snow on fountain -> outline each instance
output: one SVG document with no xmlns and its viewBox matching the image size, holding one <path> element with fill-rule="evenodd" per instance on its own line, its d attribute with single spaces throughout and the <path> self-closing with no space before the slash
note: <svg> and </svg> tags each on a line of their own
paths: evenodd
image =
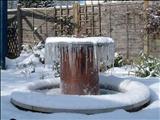
<svg viewBox="0 0 160 120">
<path fill-rule="evenodd" d="M 59 49 L 63 46 L 65 50 L 63 51 L 68 51 L 69 55 L 69 59 L 71 67 L 72 69 L 74 66 L 75 58 L 79 52 L 81 47 L 83 47 L 83 44 L 90 44 L 94 46 L 94 62 L 98 63 L 98 64 L 98 68 L 100 64 L 102 61 L 105 66 L 109 66 L 109 65 L 113 64 L 114 60 L 114 40 L 113 42 L 112 38 L 106 37 L 88 37 L 84 38 L 66 37 L 48 37 L 46 40 L 45 53 L 46 51 L 46 59 L 45 63 L 47 64 L 51 64 L 51 65 L 56 61 L 60 61 L 60 51 Z M 75 45 L 80 45 L 74 50 L 76 51 L 72 50 L 73 46 L 77 46 Z M 85 50 L 86 54 L 88 53 L 87 48 Z M 91 61 L 91 57 L 87 58 Z M 62 56 L 62 60 L 64 58 L 63 54 Z M 89 49 L 90 51 L 91 53 L 91 49 Z M 95 64 L 93 65 L 97 65 L 97 64 Z M 74 57 L 73 55 L 74 53 Z"/>
<path fill-rule="evenodd" d="M 56 95 L 58 94 L 52 95 L 47 95 L 43 93 L 34 91 L 28 92 L 13 92 L 11 98 L 11 103 L 21 108 L 28 110 L 47 113 L 62 112 L 78 113 L 89 114 L 93 114 L 113 111 L 117 109 L 133 110 L 137 110 L 150 101 L 150 91 L 147 86 L 139 82 L 117 77 L 111 75 L 109 76 L 105 74 L 100 74 L 100 85 L 104 86 L 106 89 L 110 89 L 120 91 L 116 94 L 94 95 Z M 43 88 L 47 86 L 49 86 L 48 87 L 57 85 L 57 80 L 56 82 L 44 81 L 45 85 L 42 84 L 42 81 L 40 81 L 41 86 L 38 85 L 38 81 L 34 84 L 28 86 L 29 88 L 33 90 L 33 89 L 37 90 L 39 86 L 39 89 Z M 59 83 L 60 85 L 60 80 Z"/>
</svg>

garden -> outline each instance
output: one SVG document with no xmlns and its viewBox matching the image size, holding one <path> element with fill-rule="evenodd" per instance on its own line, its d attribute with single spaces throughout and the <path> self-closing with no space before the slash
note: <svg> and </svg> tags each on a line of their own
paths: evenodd
<svg viewBox="0 0 160 120">
<path fill-rule="evenodd" d="M 44 2 L 42 0 L 35 3 L 26 3 L 22 0 L 21 6 L 15 14 L 21 18 L 13 19 L 14 10 L 8 10 L 9 19 L 7 20 L 12 21 L 8 28 L 9 32 L 8 39 L 8 53 L 5 57 L 5 69 L 1 69 L 1 120 L 50 120 L 52 119 L 61 120 L 65 119 L 70 120 L 78 120 L 82 119 L 87 120 L 91 119 L 96 120 L 101 120 L 105 119 L 112 120 L 160 120 L 160 59 L 159 48 L 160 42 L 160 3 L 149 2 L 141 1 L 137 2 L 133 1 L 109 1 L 85 2 L 81 3 L 75 2 L 68 2 L 67 7 L 57 2 L 50 1 Z M 141 10 L 142 5 L 147 9 Z M 133 8 L 140 6 L 136 10 Z M 118 10 L 120 14 L 115 14 Z M 23 8 L 28 6 L 28 8 Z M 16 20 L 19 22 L 14 22 Z"/>
</svg>

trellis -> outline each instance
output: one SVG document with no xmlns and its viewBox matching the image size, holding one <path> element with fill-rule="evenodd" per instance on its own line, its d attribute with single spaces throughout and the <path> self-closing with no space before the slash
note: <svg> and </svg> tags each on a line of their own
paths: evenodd
<svg viewBox="0 0 160 120">
<path fill-rule="evenodd" d="M 22 15 L 23 24 L 28 24 L 27 25 L 29 27 L 24 26 L 22 31 L 26 30 L 28 34 L 23 37 L 23 38 L 27 38 L 29 37 L 33 40 L 32 41 L 28 40 L 25 42 L 31 43 L 34 41 L 44 40 L 49 36 L 57 36 L 70 35 L 74 35 L 81 34 L 87 36 L 96 36 L 101 35 L 101 4 L 93 5 L 93 3 L 90 5 L 85 4 L 81 5 L 77 3 L 76 3 L 72 6 L 66 5 L 65 7 L 61 5 L 59 7 L 45 8 L 22 8 L 21 10 L 22 12 L 21 17 Z M 74 29 L 72 34 L 68 34 L 68 32 L 64 31 L 65 27 L 64 23 L 68 17 L 71 17 L 71 23 L 74 23 L 75 25 Z M 56 19 L 60 19 L 61 20 L 57 23 Z M 94 24 L 98 21 L 98 25 Z M 69 31 L 73 30 L 72 29 L 68 30 Z M 96 21 L 95 18 L 98 18 Z M 55 24 L 59 24 L 60 25 L 55 25 Z"/>
<path fill-rule="evenodd" d="M 20 23 L 18 19 L 18 17 L 19 19 L 18 14 L 16 10 L 12 10 L 14 11 L 9 11 L 10 15 L 8 17 L 8 22 L 7 20 L 8 24 L 8 36 L 7 34 L 8 38 L 8 52 L 7 57 L 12 58 L 12 59 L 18 57 L 20 55 L 22 42 L 22 40 L 21 42 L 22 38 L 20 38 L 21 34 L 20 30 L 18 29 L 21 28 Z"/>
</svg>

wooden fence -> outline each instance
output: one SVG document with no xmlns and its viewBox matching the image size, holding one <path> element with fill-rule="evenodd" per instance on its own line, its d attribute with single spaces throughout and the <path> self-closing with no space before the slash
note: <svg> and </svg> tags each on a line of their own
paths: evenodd
<svg viewBox="0 0 160 120">
<path fill-rule="evenodd" d="M 116 51 L 124 56 L 129 59 L 135 58 L 144 48 L 144 26 L 145 24 L 143 6 L 144 2 L 127 2 L 123 3 L 119 3 L 93 4 L 88 5 L 86 4 L 81 5 L 76 3 L 71 6 L 60 6 L 48 8 L 19 8 L 17 12 L 18 14 L 18 37 L 20 43 L 24 43 L 33 44 L 44 40 L 48 37 L 57 36 L 69 36 L 73 35 L 82 36 L 80 35 L 87 36 L 107 36 L 111 37 L 115 40 L 116 46 Z M 160 49 L 159 36 L 156 36 L 156 40 L 155 38 L 154 41 L 152 36 L 147 38 L 149 47 L 148 48 L 149 53 L 158 57 L 160 57 Z"/>
<path fill-rule="evenodd" d="M 89 36 L 96 36 L 101 34 L 101 12 L 100 5 L 93 5 L 93 4 L 89 6 L 85 4 L 86 5 L 81 6 L 78 4 L 74 4 L 73 6 L 68 6 L 64 7 L 60 6 L 59 8 L 33 8 L 32 9 L 30 8 L 21 9 L 22 11 L 23 27 L 23 31 L 25 31 L 25 33 L 23 35 L 23 40 L 26 42 L 30 42 L 32 43 L 34 41 L 44 40 L 49 36 L 57 36 L 68 35 L 68 32 L 71 31 L 72 35 L 77 34 L 81 34 Z M 67 29 L 64 27 L 67 27 L 66 24 L 70 24 L 74 25 L 75 24 L 74 30 L 71 29 L 67 31 L 64 31 Z M 63 23 L 69 18 L 71 18 L 70 21 L 70 23 Z M 30 40 L 27 39 L 30 38 Z"/>
</svg>

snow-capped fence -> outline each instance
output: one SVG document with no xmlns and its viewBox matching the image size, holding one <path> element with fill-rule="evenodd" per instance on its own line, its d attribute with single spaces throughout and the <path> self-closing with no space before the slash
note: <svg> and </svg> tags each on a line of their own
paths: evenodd
<svg viewBox="0 0 160 120">
<path fill-rule="evenodd" d="M 148 35 L 146 42 L 144 44 L 144 37 L 145 33 L 144 26 L 146 21 L 144 18 L 144 1 L 135 2 L 131 2 L 109 2 L 102 4 L 103 3 L 93 4 L 91 1 L 91 4 L 78 4 L 76 3 L 72 5 L 63 6 L 63 5 L 53 7 L 43 8 L 21 8 L 20 10 L 21 20 L 23 25 L 21 29 L 22 30 L 21 35 L 23 42 L 33 44 L 46 39 L 47 37 L 64 36 L 69 36 L 77 34 L 77 35 L 92 36 L 105 36 L 112 37 L 115 41 L 116 47 L 116 51 L 121 54 L 127 58 L 131 59 L 137 56 L 138 53 L 144 49 L 144 46 L 148 46 L 147 48 L 150 54 L 152 54 L 156 56 L 160 56 L 159 52 L 160 50 L 160 43 L 158 39 L 160 35 L 154 36 Z"/>
</svg>

